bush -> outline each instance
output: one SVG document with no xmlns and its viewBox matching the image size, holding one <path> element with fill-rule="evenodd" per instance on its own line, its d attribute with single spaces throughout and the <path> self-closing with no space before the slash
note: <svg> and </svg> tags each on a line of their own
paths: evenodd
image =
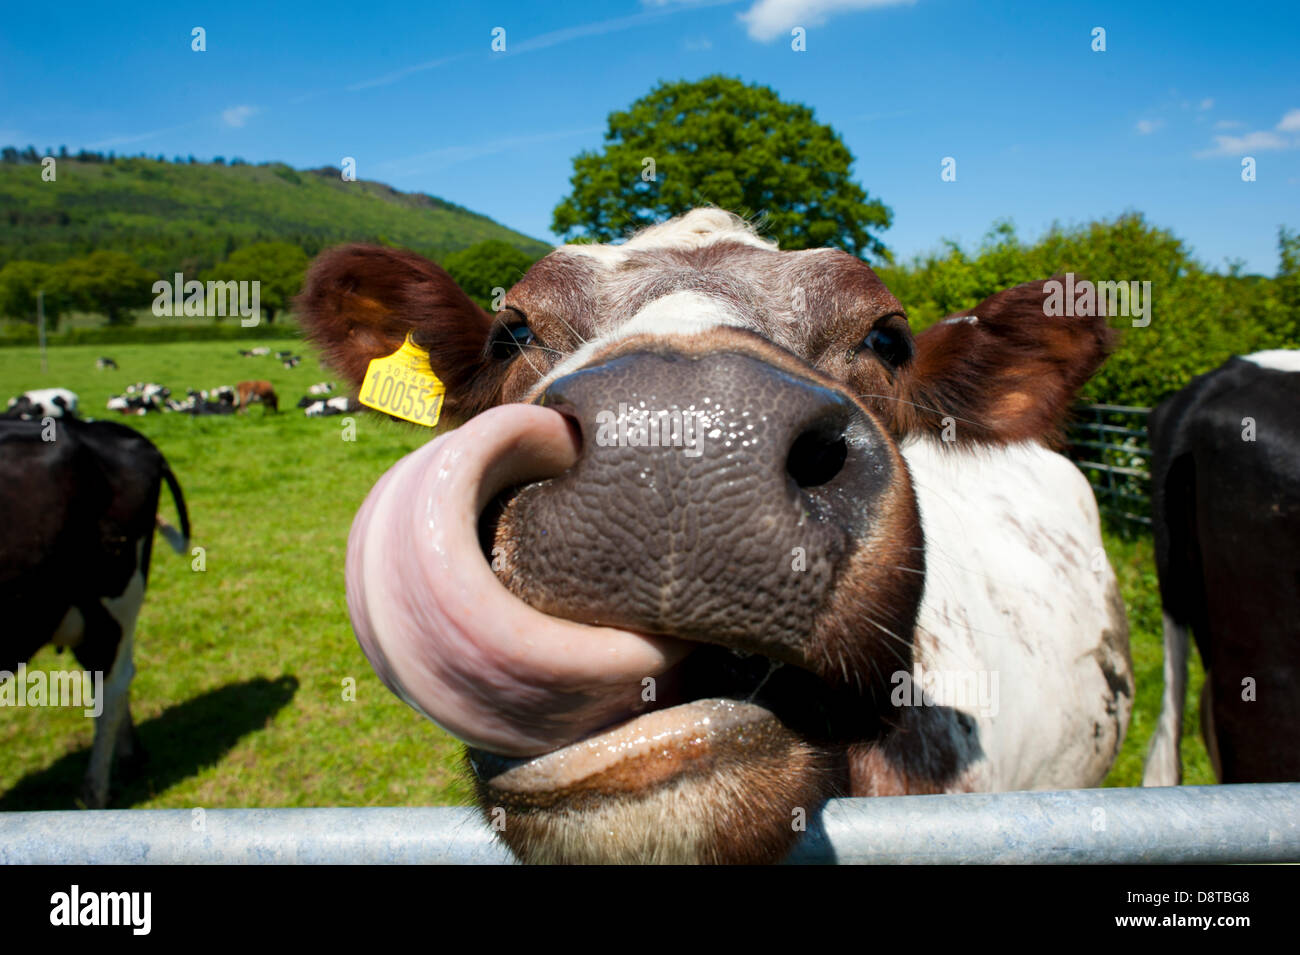
<svg viewBox="0 0 1300 955">
<path fill-rule="evenodd" d="M 1111 323 L 1122 333 L 1115 353 L 1084 391 L 1084 401 L 1150 407 L 1186 385 L 1192 377 L 1215 368 L 1231 356 L 1264 349 L 1300 347 L 1300 235 L 1282 229 L 1279 235 L 1281 262 L 1278 278 L 1243 275 L 1235 268 L 1225 274 L 1209 271 L 1192 258 L 1181 241 L 1165 230 L 1149 225 L 1139 213 L 1069 229 L 1055 227 L 1032 247 L 1019 242 L 1011 223 L 997 222 L 975 254 L 968 254 L 953 242 L 946 243 L 940 252 L 914 259 L 910 264 L 877 269 L 882 279 L 907 307 L 914 330 L 920 331 L 942 317 L 972 307 L 992 293 L 1017 283 L 1073 272 L 1075 280 L 1151 282 L 1150 325 L 1133 328 L 1131 318 L 1115 317 Z"/>
</svg>

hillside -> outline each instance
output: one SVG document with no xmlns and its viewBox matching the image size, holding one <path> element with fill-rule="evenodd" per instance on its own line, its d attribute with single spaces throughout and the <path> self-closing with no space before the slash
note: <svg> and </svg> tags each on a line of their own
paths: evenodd
<svg viewBox="0 0 1300 955">
<path fill-rule="evenodd" d="M 173 163 L 140 157 L 101 162 L 59 158 L 56 182 L 42 182 L 39 164 L 0 162 L 0 266 L 15 258 L 54 262 L 100 249 L 124 251 L 150 270 L 197 272 L 225 259 L 235 249 L 259 241 L 286 241 L 300 246 L 310 255 L 341 241 L 370 241 L 412 248 L 436 259 L 486 239 L 499 239 L 537 257 L 551 247 L 466 209 L 425 194 L 399 192 L 383 184 L 364 180 L 345 182 L 333 167 L 301 172 L 281 163 L 260 164 Z"/>
</svg>

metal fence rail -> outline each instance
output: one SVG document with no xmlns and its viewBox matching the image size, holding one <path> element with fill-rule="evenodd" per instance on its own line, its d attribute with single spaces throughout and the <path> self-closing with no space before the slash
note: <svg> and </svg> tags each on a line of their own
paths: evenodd
<svg viewBox="0 0 1300 955">
<path fill-rule="evenodd" d="M 801 864 L 970 863 L 1203 863 L 1300 862 L 1300 783 L 835 799 L 816 817 L 788 861 Z M 456 807 L 229 810 L 139 810 L 0 813 L 0 864 L 370 863 L 509 863 L 514 860 L 472 809 Z"/>
<path fill-rule="evenodd" d="M 1086 475 L 1097 496 L 1100 509 L 1115 520 L 1149 527 L 1152 523 L 1150 511 L 1150 463 L 1151 453 L 1146 425 L 1149 408 L 1108 405 L 1080 405 L 1075 408 L 1076 419 L 1068 427 L 1069 456 Z"/>
</svg>

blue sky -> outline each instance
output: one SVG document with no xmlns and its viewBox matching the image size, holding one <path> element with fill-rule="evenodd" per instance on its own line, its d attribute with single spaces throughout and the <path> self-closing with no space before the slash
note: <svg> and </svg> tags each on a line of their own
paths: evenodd
<svg viewBox="0 0 1300 955">
<path fill-rule="evenodd" d="M 955 0 L 738 0 L 734 2 L 615 0 L 604 3 L 247 3 L 9 4 L 0 31 L 0 143 L 231 158 L 318 166 L 356 157 L 358 176 L 443 197 L 548 241 L 552 209 L 567 190 L 573 155 L 600 145 L 606 117 L 647 92 L 656 82 L 723 73 L 770 85 L 785 99 L 803 102 L 838 130 L 857 159 L 856 178 L 896 214 L 883 240 L 902 258 L 937 247 L 942 237 L 975 244 L 997 218 L 1011 218 L 1023 237 L 1034 238 L 1055 220 L 1069 225 L 1137 209 L 1187 242 L 1201 260 L 1215 267 L 1243 259 L 1249 272 L 1275 272 L 1277 226 L 1300 228 L 1300 4 L 959 2 Z M 957 159 L 957 182 L 940 182 L 940 163 L 947 155 Z M 806 51 L 791 50 L 790 26 L 806 28 Z M 1257 181 L 1241 181 L 1242 156 L 1256 158 Z M 506 54 L 489 49 L 494 27 L 506 28 Z M 206 29 L 207 52 L 190 50 L 194 26 Z M 1091 50 L 1093 27 L 1106 29 L 1106 52 Z"/>
</svg>

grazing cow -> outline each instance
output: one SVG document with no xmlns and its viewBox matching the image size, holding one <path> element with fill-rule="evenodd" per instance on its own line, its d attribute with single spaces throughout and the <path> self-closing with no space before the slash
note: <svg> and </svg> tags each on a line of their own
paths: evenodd
<svg viewBox="0 0 1300 955">
<path fill-rule="evenodd" d="M 299 365 L 301 361 L 301 356 L 292 356 L 294 357 L 282 360 L 283 367 L 287 370 L 293 369 Z"/>
<path fill-rule="evenodd" d="M 539 261 L 488 316 L 437 265 L 406 251 L 353 245 L 323 253 L 312 266 L 297 312 L 333 367 L 355 388 L 372 360 L 397 351 L 409 333 L 446 389 L 445 413 L 465 423 L 401 460 L 374 487 L 352 526 L 347 559 L 348 606 L 359 641 L 384 682 L 407 702 L 465 742 L 481 808 L 524 861 L 777 861 L 790 850 L 802 820 L 831 796 L 1093 787 L 1102 781 L 1125 736 L 1133 692 L 1126 617 L 1101 541 L 1095 498 L 1079 470 L 1044 444 L 1057 435 L 1077 390 L 1104 360 L 1112 335 L 1103 318 L 1046 316 L 1044 282 L 1014 287 L 913 338 L 901 305 L 865 263 L 839 250 L 781 252 L 727 212 L 699 209 L 614 246 L 566 245 Z"/>
<path fill-rule="evenodd" d="M 9 400 L 7 411 L 3 417 L 14 419 L 32 420 L 47 417 L 58 418 L 75 416 L 78 412 L 79 399 L 77 394 L 65 388 L 47 388 L 28 391 Z"/>
<path fill-rule="evenodd" d="M 278 412 L 278 398 L 269 381 L 264 380 L 238 381 L 236 403 L 241 413 L 245 413 L 249 405 L 253 403 L 260 403 L 272 412 Z"/>
<path fill-rule="evenodd" d="M 326 381 L 314 384 L 309 387 L 308 391 L 310 396 L 317 396 L 329 394 L 334 390 L 334 383 Z"/>
<path fill-rule="evenodd" d="M 99 357 L 96 361 L 96 367 L 100 370 L 110 369 L 117 370 L 119 366 L 113 358 L 109 357 Z"/>
<path fill-rule="evenodd" d="M 180 487 L 160 451 L 140 433 L 117 423 L 66 418 L 54 423 L 0 421 L 0 583 L 0 609 L 4 622 L 0 645 L 0 670 L 12 674 L 46 642 L 71 648 L 83 669 L 101 674 L 102 696 L 82 798 L 90 808 L 102 808 L 107 801 L 113 757 L 130 757 L 137 751 L 128 698 L 134 667 L 132 652 L 133 634 L 147 584 L 161 485 L 167 483 L 180 516 L 180 534 L 163 524 L 165 535 L 181 554 L 188 549 L 189 517 Z"/>
<path fill-rule="evenodd" d="M 1217 777 L 1224 783 L 1300 781 L 1300 351 L 1266 351 L 1231 360 L 1200 377 L 1152 411 L 1148 422 L 1152 451 L 1152 499 L 1155 551 L 1163 613 L 1165 659 L 1162 709 L 1148 754 L 1143 785 L 1177 785 L 1182 777 L 1179 753 L 1187 677 L 1188 629 L 1192 632 L 1207 673 L 1201 703 L 1202 732 Z"/>
</svg>

